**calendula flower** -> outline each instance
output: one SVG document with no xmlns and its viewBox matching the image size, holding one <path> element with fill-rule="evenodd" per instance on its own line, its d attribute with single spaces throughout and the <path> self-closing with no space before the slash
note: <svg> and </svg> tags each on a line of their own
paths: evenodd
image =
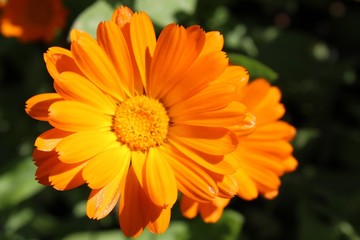
<svg viewBox="0 0 360 240">
<path fill-rule="evenodd" d="M 15 37 L 24 42 L 35 41 L 40 41 L 51 42 L 58 30 L 64 27 L 66 22 L 67 12 L 62 3 L 62 0 L 8 0 L 4 3 L 2 15 L 0 18 L 0 30 L 3 35 L 7 37 Z"/>
<path fill-rule="evenodd" d="M 237 195 L 241 198 L 247 200 L 251 200 L 255 198 L 260 194 L 267 199 L 271 199 L 277 196 L 281 182 L 279 177 L 288 172 L 294 171 L 297 166 L 297 162 L 292 155 L 293 148 L 289 142 L 295 135 L 295 128 L 289 124 L 279 119 L 284 115 L 285 111 L 284 105 L 280 103 L 281 93 L 277 87 L 272 87 L 265 79 L 257 79 L 248 84 L 241 92 L 238 99 L 245 104 L 250 112 L 255 115 L 257 126 L 255 131 L 248 135 L 242 135 L 238 137 L 239 144 L 236 150 L 228 155 L 238 159 L 240 167 L 232 176 L 238 185 Z M 199 203 L 184 195 L 181 202 L 181 208 L 183 215 L 189 218 L 194 218 L 199 212 L 205 222 L 214 222 L 218 221 L 222 214 L 224 208 L 229 203 L 230 199 L 225 199 L 217 197 L 212 203 Z"/>
<path fill-rule="evenodd" d="M 218 32 L 205 32 L 198 26 L 184 27 L 173 24 L 166 26 L 157 39 L 150 19 L 144 12 L 134 13 L 127 7 L 120 7 L 114 12 L 112 20 L 100 23 L 97 30 L 97 41 L 85 32 L 75 30 L 71 32 L 71 50 L 52 46 L 45 55 L 46 66 L 53 79 L 56 92 L 37 95 L 27 101 L 26 111 L 33 118 L 49 122 L 53 128 L 39 136 L 35 142 L 33 157 L 37 167 L 36 178 L 41 184 L 50 185 L 59 190 L 66 190 L 77 187 L 85 183 L 92 189 L 86 208 L 89 218 L 100 219 L 106 216 L 119 201 L 120 228 L 128 236 L 136 237 L 146 228 L 155 233 L 163 233 L 167 228 L 170 220 L 171 208 L 177 199 L 178 191 L 199 202 L 210 202 L 218 196 L 227 197 L 237 189 L 226 176 L 235 172 L 238 167 L 237 159 L 223 157 L 236 149 L 238 144 L 238 135 L 247 133 L 254 127 L 254 116 L 248 113 L 245 106 L 236 99 L 241 88 L 246 84 L 248 77 L 246 70 L 239 66 L 229 66 L 226 54 L 222 52 L 223 38 Z"/>
</svg>

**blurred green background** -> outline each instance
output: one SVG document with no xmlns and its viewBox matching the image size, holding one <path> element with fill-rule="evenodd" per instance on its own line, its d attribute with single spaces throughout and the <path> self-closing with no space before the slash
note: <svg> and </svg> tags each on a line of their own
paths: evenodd
<svg viewBox="0 0 360 240">
<path fill-rule="evenodd" d="M 71 26 L 94 32 L 96 22 L 110 18 L 113 8 L 121 3 L 126 4 L 134 9 L 147 11 L 152 18 L 158 31 L 168 23 L 176 22 L 186 26 L 199 23 L 206 31 L 219 30 L 225 35 L 225 50 L 231 54 L 232 61 L 246 65 L 252 77 L 267 77 L 283 91 L 283 102 L 288 109 L 285 118 L 299 130 L 293 143 L 295 150 L 294 154 L 299 162 L 299 170 L 283 177 L 279 196 L 270 202 L 261 198 L 250 202 L 234 199 L 219 223 L 207 225 L 202 223 L 200 219 L 186 220 L 180 216 L 178 206 L 174 207 L 172 222 L 167 232 L 158 238 L 146 231 L 139 239 L 179 239 L 308 240 L 360 240 L 360 85 L 359 81 L 360 45 L 360 1 L 350 0 L 204 0 L 144 0 L 124 1 L 64 0 L 69 12 L 68 26 L 51 44 L 35 43 L 22 44 L 15 39 L 0 38 L 0 239 L 63 239 L 67 240 L 106 239 L 126 239 L 119 230 L 116 211 L 101 221 L 89 220 L 85 214 L 85 205 L 89 190 L 85 187 L 63 192 L 39 185 L 34 179 L 35 167 L 32 162 L 31 155 L 35 138 L 50 126 L 32 119 L 24 113 L 24 102 L 37 93 L 52 92 L 52 81 L 46 70 L 42 55 L 48 47 L 56 45 L 68 48 L 67 35 Z"/>
</svg>

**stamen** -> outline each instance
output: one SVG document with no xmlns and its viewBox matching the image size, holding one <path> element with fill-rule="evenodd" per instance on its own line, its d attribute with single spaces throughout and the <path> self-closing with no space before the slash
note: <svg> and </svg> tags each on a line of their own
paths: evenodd
<svg viewBox="0 0 360 240">
<path fill-rule="evenodd" d="M 165 140 L 167 136 L 169 123 L 169 118 L 163 105 L 159 101 L 143 96 L 134 96 L 136 97 L 129 98 L 119 104 L 114 116 L 113 125 L 113 130 L 121 143 L 126 144 L 131 150 L 138 151 L 136 150 L 145 151 L 152 147 L 160 146 Z"/>
</svg>

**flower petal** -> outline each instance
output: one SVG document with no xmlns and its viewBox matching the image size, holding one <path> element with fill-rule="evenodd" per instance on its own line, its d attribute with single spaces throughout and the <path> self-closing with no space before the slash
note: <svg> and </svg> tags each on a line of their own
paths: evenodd
<svg viewBox="0 0 360 240">
<path fill-rule="evenodd" d="M 278 190 L 281 184 L 281 182 L 279 178 L 275 173 L 268 169 L 264 167 L 258 167 L 260 166 L 254 167 L 255 166 L 246 165 L 246 168 L 244 165 L 244 170 L 252 180 L 256 183 L 257 187 L 260 192 L 265 192 L 271 191 Z M 261 186 L 264 190 L 259 189 Z M 240 185 L 239 188 L 241 187 Z"/>
<path fill-rule="evenodd" d="M 221 51 L 223 47 L 224 43 L 224 39 L 222 34 L 220 32 L 216 31 L 206 32 L 206 41 L 202 54 L 205 54 L 216 51 Z"/>
<path fill-rule="evenodd" d="M 199 203 L 190 198 L 183 194 L 182 195 L 182 196 L 180 204 L 180 209 L 183 216 L 189 219 L 192 219 L 196 217 L 198 213 L 198 211 Z"/>
<path fill-rule="evenodd" d="M 81 172 L 85 166 L 86 162 L 84 163 L 66 164 L 58 160 L 56 164 L 57 165 L 53 165 L 49 175 L 49 180 L 55 189 L 60 190 L 69 190 L 78 187 L 86 182 L 84 180 L 82 177 Z"/>
<path fill-rule="evenodd" d="M 197 126 L 175 125 L 169 129 L 168 136 L 185 145 L 202 152 L 213 155 L 223 155 L 231 152 L 235 150 L 238 143 L 237 137 L 231 132 L 227 129 L 223 128 L 212 128 Z"/>
<path fill-rule="evenodd" d="M 63 131 L 55 128 L 53 128 L 43 133 L 36 139 L 34 146 L 38 148 L 36 149 L 43 151 L 53 151 L 58 143 L 64 138 L 68 136 L 73 133 Z"/>
<path fill-rule="evenodd" d="M 46 65 L 47 69 L 49 73 L 52 77 L 54 79 L 56 79 L 60 73 L 68 71 L 79 74 L 79 75 L 83 75 L 83 74 L 76 64 L 71 52 L 71 51 L 68 50 L 60 47 L 52 47 L 48 49 L 48 51 L 44 54 L 44 58 Z"/>
<path fill-rule="evenodd" d="M 147 60 L 149 57 L 153 56 L 156 44 L 156 37 L 154 27 L 149 16 L 145 13 L 142 12 L 133 14 L 130 24 L 130 34 L 133 53 L 138 67 L 143 84 L 146 90 L 147 82 L 147 70 L 149 67 Z"/>
<path fill-rule="evenodd" d="M 219 193 L 218 196 L 222 198 L 231 198 L 236 195 L 236 194 L 238 191 L 238 184 L 235 178 L 231 175 L 221 175 L 221 177 L 218 181 L 217 179 L 217 184 L 219 189 Z"/>
<path fill-rule="evenodd" d="M 245 200 L 252 200 L 258 197 L 258 191 L 256 186 L 252 179 L 250 178 L 246 172 L 246 170 L 240 169 L 233 175 L 236 180 L 237 181 L 239 186 L 238 191 L 237 193 L 239 197 Z"/>
<path fill-rule="evenodd" d="M 54 103 L 63 100 L 63 99 L 59 94 L 55 93 L 46 93 L 42 94 L 36 95 L 26 101 L 26 106 L 25 110 L 28 115 L 37 120 L 44 121 L 48 121 L 49 109 L 50 106 Z"/>
<path fill-rule="evenodd" d="M 220 83 L 225 84 L 232 84 L 236 86 L 237 90 L 237 96 L 239 97 L 241 94 L 241 92 L 248 82 L 249 78 L 249 75 L 247 71 L 244 67 L 233 65 L 235 66 L 228 66 L 225 70 L 212 84 L 216 84 Z"/>
<path fill-rule="evenodd" d="M 56 91 L 66 100 L 78 101 L 90 106 L 92 106 L 97 109 L 103 113 L 111 115 L 115 113 L 116 104 L 110 97 L 106 95 L 91 82 L 84 77 L 78 74 L 71 72 L 63 72 L 56 78 L 54 83 Z"/>
<path fill-rule="evenodd" d="M 81 131 L 73 134 L 61 140 L 56 147 L 56 151 L 58 152 L 60 160 L 65 163 L 75 163 L 90 159 L 111 145 L 112 143 L 116 141 L 116 136 L 113 132 L 93 131 Z"/>
<path fill-rule="evenodd" d="M 140 235 L 148 223 L 144 215 L 142 205 L 144 201 L 148 201 L 142 189 L 138 180 L 132 167 L 130 166 L 126 179 L 126 182 L 123 193 L 121 195 L 119 209 L 119 220 L 121 229 L 124 234 L 129 237 L 136 237 Z"/>
<path fill-rule="evenodd" d="M 200 113 L 213 111 L 225 108 L 225 107 L 235 99 L 236 95 L 236 86 L 232 84 L 212 84 L 202 90 L 196 94 L 189 98 L 176 104 L 169 109 L 168 113 L 170 117 L 188 115 L 191 113 Z M 211 101 L 208 99 L 216 99 L 216 101 Z"/>
<path fill-rule="evenodd" d="M 157 207 L 151 206 L 150 206 L 152 209 L 149 209 L 149 207 L 145 208 L 148 212 L 156 210 L 158 211 L 158 213 L 156 212 L 155 211 L 156 217 L 154 220 L 150 220 L 148 224 L 147 225 L 148 230 L 153 233 L 156 234 L 160 234 L 164 233 L 167 229 L 170 223 L 171 213 L 171 209 L 170 207 L 166 208 L 153 209 L 156 208 Z"/>
<path fill-rule="evenodd" d="M 148 96 L 159 99 L 179 82 L 184 74 L 194 62 L 199 55 L 205 42 L 205 33 L 197 25 L 186 29 L 179 25 L 171 24 L 166 26 L 159 36 L 151 64 Z"/>
<path fill-rule="evenodd" d="M 178 188 L 181 192 L 195 200 L 199 202 L 204 202 L 211 201 L 218 193 L 218 188 L 212 177 L 205 172 L 201 167 L 193 163 L 181 153 L 174 149 L 168 149 L 164 147 L 160 148 L 161 153 L 164 157 L 164 159 L 168 161 L 174 172 L 178 184 Z"/>
<path fill-rule="evenodd" d="M 117 8 L 116 8 L 112 16 L 112 21 L 113 21 L 121 28 L 123 28 L 125 24 L 129 23 L 131 20 L 133 13 L 133 11 L 129 8 L 125 6 L 121 6 Z"/>
<path fill-rule="evenodd" d="M 131 151 L 132 153 L 132 160 L 131 162 L 132 166 L 137 178 L 138 179 L 141 186 L 142 187 L 144 187 L 143 184 L 145 181 L 145 165 L 146 155 L 144 152 L 138 151 Z"/>
<path fill-rule="evenodd" d="M 129 150 L 125 145 L 117 147 L 108 149 L 96 155 L 89 160 L 82 173 L 84 178 L 88 184 L 91 189 L 97 189 L 105 187 L 111 181 L 119 174 L 125 175 L 130 164 L 130 160 L 131 154 Z"/>
<path fill-rule="evenodd" d="M 78 131 L 101 130 L 109 130 L 112 124 L 112 120 L 111 116 L 107 116 L 98 112 L 95 108 L 89 106 L 79 102 L 69 101 L 58 101 L 51 105 L 49 109 L 49 123 L 53 126 L 64 131 L 76 132 Z"/>
<path fill-rule="evenodd" d="M 246 146 L 240 146 L 242 147 L 238 150 L 242 159 L 241 163 L 239 164 L 244 164 L 251 165 L 256 168 L 258 167 L 267 169 L 273 172 L 277 175 L 279 176 L 284 174 L 285 172 L 285 168 L 282 157 L 280 157 L 276 155 L 267 154 L 266 152 L 261 151 L 261 148 L 257 149 L 254 149 L 252 152 L 250 149 L 246 149 Z"/>
<path fill-rule="evenodd" d="M 214 223 L 218 222 L 221 217 L 225 207 L 229 203 L 230 199 L 216 197 L 213 202 L 209 203 L 204 203 L 200 204 L 199 208 L 200 210 L 200 214 L 205 223 Z"/>
<path fill-rule="evenodd" d="M 238 102 L 233 102 L 229 104 L 229 105 L 222 109 L 213 111 L 205 112 L 201 112 L 185 113 L 172 118 L 173 123 L 192 125 L 194 126 L 213 127 L 229 127 L 241 125 L 242 126 L 244 122 L 248 129 L 254 126 L 254 124 L 250 125 L 245 120 L 247 112 L 246 111 L 246 107 L 242 104 Z"/>
<path fill-rule="evenodd" d="M 126 41 L 121 31 L 117 25 L 113 22 L 109 21 L 100 23 L 97 29 L 97 39 L 100 46 L 105 52 L 111 61 L 113 65 L 117 71 L 121 80 L 119 83 L 128 96 L 134 96 L 134 88 L 133 71 L 132 66 L 131 59 Z"/>
<path fill-rule="evenodd" d="M 261 154 L 277 156 L 280 158 L 286 158 L 291 155 L 293 151 L 293 147 L 292 146 L 289 142 L 281 140 L 265 141 L 248 141 L 244 140 L 246 141 L 242 141 L 241 147 L 244 148 L 245 151 L 250 149 L 256 153 L 261 153 Z"/>
<path fill-rule="evenodd" d="M 87 78 L 102 90 L 112 96 L 117 100 L 121 100 L 125 99 L 125 95 L 124 90 L 121 84 L 121 80 L 116 70 L 111 61 L 103 50 L 94 39 L 89 38 L 80 33 L 75 40 L 72 41 L 71 48 L 72 53 L 74 57 L 76 63 Z"/>
<path fill-rule="evenodd" d="M 228 64 L 228 60 L 224 52 L 213 52 L 208 54 L 200 56 L 191 66 L 189 70 L 184 74 L 181 80 L 164 97 L 163 102 L 165 106 L 169 107 L 188 98 L 192 96 L 215 80 L 223 73 L 226 68 Z"/>
<path fill-rule="evenodd" d="M 237 160 L 233 158 L 224 158 L 224 156 L 216 156 L 203 153 L 182 144 L 183 143 L 177 142 L 177 141 L 170 138 L 168 138 L 168 140 L 171 146 L 181 152 L 189 158 L 189 160 L 200 165 L 206 169 L 215 173 L 224 174 L 233 174 L 239 166 Z"/>
<path fill-rule="evenodd" d="M 297 160 L 292 156 L 291 156 L 287 158 L 286 158 L 283 163 L 285 168 L 286 173 L 287 172 L 290 172 L 295 170 L 297 168 L 298 164 Z"/>
<path fill-rule="evenodd" d="M 266 124 L 258 126 L 254 134 L 253 134 L 246 136 L 246 140 L 249 141 L 267 141 L 278 140 L 282 139 L 288 141 L 290 141 L 294 137 L 296 133 L 296 129 L 294 127 L 287 123 L 283 121 L 277 121 Z"/>
<path fill-rule="evenodd" d="M 113 209 L 120 198 L 120 194 L 124 191 L 125 178 L 127 173 L 119 172 L 107 185 L 102 188 L 98 189 L 94 189 L 92 190 L 87 202 L 86 209 L 87 216 L 92 219 L 101 219 L 107 216 Z"/>
<path fill-rule="evenodd" d="M 59 160 L 58 161 L 57 153 L 54 151 L 41 151 L 37 149 L 35 149 L 32 155 L 34 162 L 37 167 L 36 173 L 35 174 L 35 178 L 39 183 L 44 185 L 51 186 L 51 182 L 49 180 L 49 175 L 52 168 Z"/>
<path fill-rule="evenodd" d="M 178 192 L 177 191 L 176 179 L 172 169 L 166 159 L 164 159 L 157 148 L 150 148 L 148 152 L 147 158 L 145 164 L 145 181 L 143 184 L 144 190 L 147 195 L 157 206 L 165 208 L 172 207 L 176 200 Z"/>
<path fill-rule="evenodd" d="M 263 79 L 257 79 L 252 82 L 244 89 L 242 94 L 239 98 L 239 101 L 243 102 L 247 106 L 249 111 L 255 115 L 257 119 L 257 123 L 262 125 L 268 123 L 275 121 L 282 117 L 284 115 L 285 111 L 284 105 L 280 103 L 281 95 L 280 90 L 276 87 L 271 87 L 267 81 Z"/>
</svg>

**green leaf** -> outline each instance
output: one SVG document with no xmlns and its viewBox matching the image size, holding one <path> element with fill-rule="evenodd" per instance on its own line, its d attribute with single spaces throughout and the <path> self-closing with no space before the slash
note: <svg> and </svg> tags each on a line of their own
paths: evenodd
<svg viewBox="0 0 360 240">
<path fill-rule="evenodd" d="M 71 29 L 77 29 L 82 30 L 88 33 L 94 37 L 95 39 L 96 35 L 96 30 L 99 23 L 103 21 L 111 19 L 112 14 L 114 10 L 114 7 L 105 1 L 99 0 L 98 0 L 84 10 L 75 20 L 72 26 L 71 25 Z"/>
<path fill-rule="evenodd" d="M 277 79 L 278 75 L 277 73 L 267 66 L 260 62 L 254 59 L 240 54 L 230 53 L 228 55 L 231 63 L 245 67 L 248 71 L 251 79 L 260 78 L 264 78 L 271 82 Z"/>
<path fill-rule="evenodd" d="M 34 180 L 34 174 L 36 170 L 36 167 L 33 163 L 31 158 L 25 158 L 15 166 L 12 170 L 0 177 L 0 210 L 10 206 L 13 206 L 31 197 L 41 190 L 42 186 Z"/>
<path fill-rule="evenodd" d="M 91 232 L 93 231 L 74 233 L 69 235 L 64 238 L 63 240 L 87 240 L 91 239 L 96 240 L 106 240 L 111 239 L 124 240 L 129 239 L 119 230 L 113 230 L 109 231 L 101 231 Z"/>
<path fill-rule="evenodd" d="M 162 27 L 168 24 L 172 23 L 177 22 L 177 14 L 184 14 L 192 15 L 195 11 L 197 3 L 197 0 L 158 0 L 154 1 L 144 0 L 136 0 L 134 7 L 137 11 L 144 11 L 148 13 L 152 19 L 155 24 Z"/>
<path fill-rule="evenodd" d="M 172 221 L 169 227 L 165 233 L 156 238 L 158 240 L 166 240 L 170 239 L 181 240 L 186 240 L 190 238 L 189 226 L 188 225 L 185 221 L 187 220 L 183 221 Z"/>
<path fill-rule="evenodd" d="M 224 211 L 224 212 L 221 218 L 218 223 L 212 224 L 207 224 L 202 221 L 202 219 L 198 218 L 189 223 L 190 228 L 191 232 L 191 239 L 202 239 L 213 240 L 211 239 L 231 240 L 238 239 L 245 220 L 243 216 L 239 213 L 233 210 L 228 209 Z"/>
</svg>

